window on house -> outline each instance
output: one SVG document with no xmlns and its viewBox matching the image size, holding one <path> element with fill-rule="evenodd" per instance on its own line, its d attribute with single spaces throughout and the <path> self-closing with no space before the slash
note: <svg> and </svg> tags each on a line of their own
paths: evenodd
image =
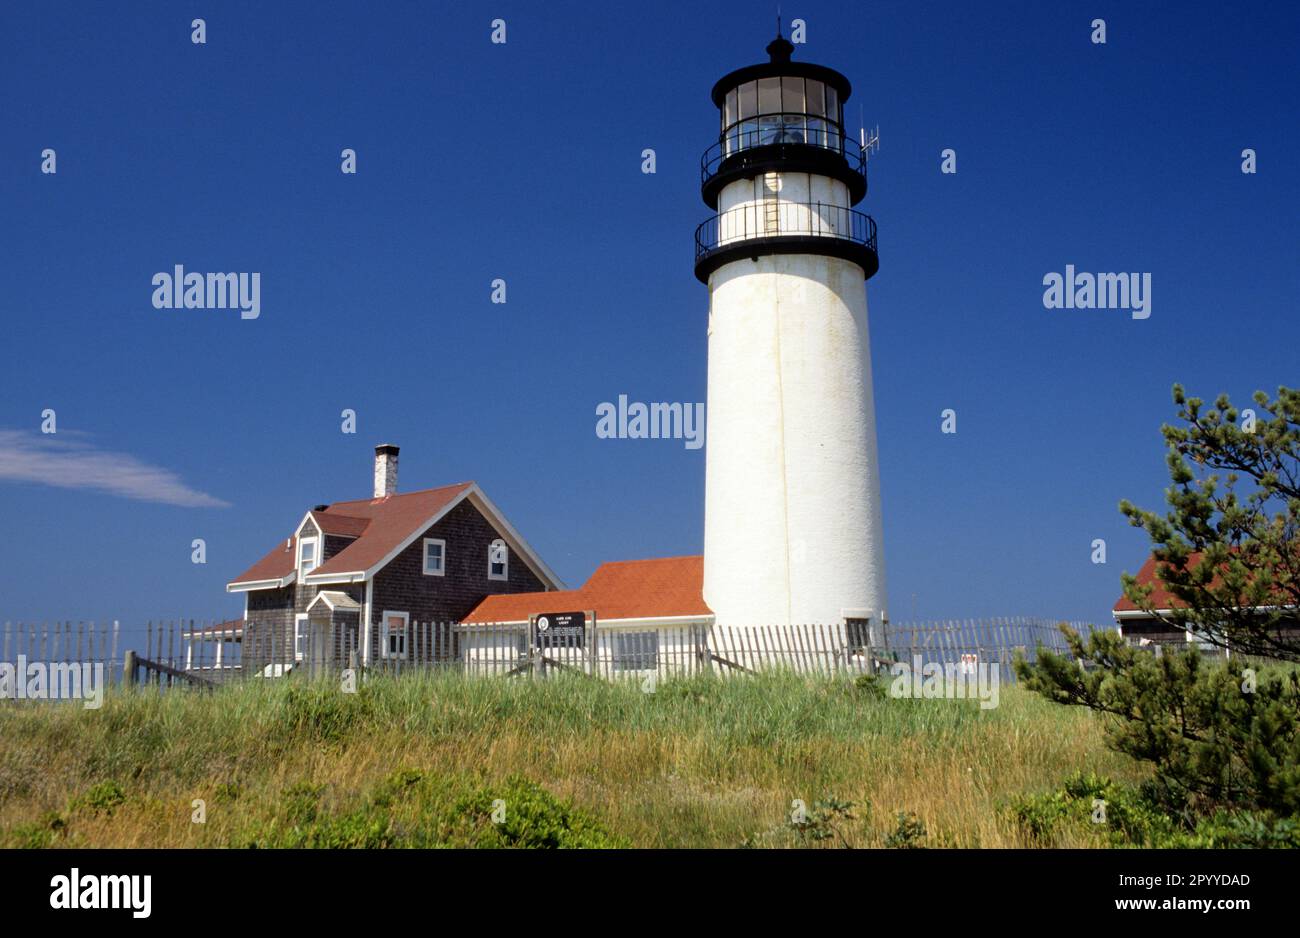
<svg viewBox="0 0 1300 938">
<path fill-rule="evenodd" d="M 446 544 L 444 539 L 425 538 L 423 542 L 424 546 L 424 552 L 423 571 L 425 575 L 443 576 L 445 574 Z"/>
<path fill-rule="evenodd" d="M 508 580 L 508 549 L 504 541 L 497 539 L 490 544 L 488 550 L 488 579 L 493 580 Z"/>
<path fill-rule="evenodd" d="M 295 619 L 294 644 L 294 661 L 303 661 L 307 649 L 309 629 L 309 616 L 305 614 L 296 614 Z"/>
<path fill-rule="evenodd" d="M 406 659 L 407 655 L 407 637 L 409 621 L 409 614 L 404 612 L 394 612 L 384 611 L 381 630 L 381 656 L 386 658 Z"/>
<path fill-rule="evenodd" d="M 300 578 L 310 573 L 319 566 L 318 547 L 318 539 L 313 537 L 299 539 L 298 548 L 298 572 Z"/>
<path fill-rule="evenodd" d="M 613 666 L 614 671 L 643 670 L 656 669 L 659 649 L 659 635 L 657 631 L 645 632 L 614 632 L 613 637 L 614 643 Z"/>
</svg>

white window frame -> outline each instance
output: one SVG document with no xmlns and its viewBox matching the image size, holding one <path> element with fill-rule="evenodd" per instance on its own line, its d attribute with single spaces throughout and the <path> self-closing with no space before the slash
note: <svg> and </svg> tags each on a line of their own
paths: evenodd
<svg viewBox="0 0 1300 938">
<path fill-rule="evenodd" d="M 489 580 L 496 581 L 507 581 L 509 569 L 509 549 L 503 539 L 497 538 L 488 545 L 488 556 L 487 575 Z M 494 559 L 494 550 L 499 547 L 502 552 L 502 558 L 501 563 L 502 571 L 499 575 L 493 573 Z"/>
<path fill-rule="evenodd" d="M 320 554 L 320 538 L 316 537 L 298 538 L 296 569 L 300 579 L 314 571 L 321 565 Z M 308 544 L 313 545 L 312 556 L 312 565 L 309 570 L 303 571 L 303 548 Z"/>
<path fill-rule="evenodd" d="M 305 657 L 306 647 L 308 643 L 308 632 L 310 628 L 310 616 L 306 613 L 296 613 L 294 623 L 294 661 L 303 661 Z M 302 629 L 304 622 L 307 627 Z"/>
<path fill-rule="evenodd" d="M 380 634 L 380 650 L 382 658 L 407 659 L 409 651 L 410 625 L 410 616 L 408 612 L 385 610 L 382 615 Z M 402 634 L 403 638 L 401 653 L 395 653 L 390 650 L 389 631 L 389 619 L 399 616 L 403 621 L 404 625 Z"/>
<path fill-rule="evenodd" d="M 447 557 L 447 549 L 445 539 L 433 538 L 423 538 L 423 544 L 422 565 L 424 575 L 433 576 L 445 576 Z M 441 565 L 439 569 L 433 570 L 429 569 L 428 560 L 428 548 L 431 543 L 440 545 L 441 551 Z"/>
</svg>

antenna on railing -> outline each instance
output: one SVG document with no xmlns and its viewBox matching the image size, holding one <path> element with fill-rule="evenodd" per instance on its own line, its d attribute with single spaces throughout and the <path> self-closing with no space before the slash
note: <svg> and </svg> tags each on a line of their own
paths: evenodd
<svg viewBox="0 0 1300 938">
<path fill-rule="evenodd" d="M 878 152 L 880 147 L 880 138 L 878 126 L 868 133 L 864 127 L 861 131 L 861 137 L 860 142 L 864 160 L 873 152 Z"/>
</svg>

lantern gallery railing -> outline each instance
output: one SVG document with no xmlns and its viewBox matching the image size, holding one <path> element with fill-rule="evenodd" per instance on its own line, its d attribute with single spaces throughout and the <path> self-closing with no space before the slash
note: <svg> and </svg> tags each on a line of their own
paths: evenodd
<svg viewBox="0 0 1300 938">
<path fill-rule="evenodd" d="M 707 149 L 701 159 L 701 181 L 705 185 L 719 173 L 742 166 L 751 159 L 765 158 L 772 147 L 781 147 L 786 157 L 798 151 L 790 148 L 814 148 L 843 156 L 850 170 L 865 176 L 865 154 L 858 140 L 845 134 L 837 124 L 824 118 L 800 113 L 777 113 L 760 115 L 736 123 L 726 129 L 717 143 Z"/>
<path fill-rule="evenodd" d="M 712 254 L 747 242 L 777 238 L 821 238 L 840 239 L 876 252 L 876 224 L 869 215 L 841 206 L 819 202 L 792 202 L 772 200 L 746 203 L 709 218 L 695 230 L 695 258 L 697 265 Z"/>
</svg>

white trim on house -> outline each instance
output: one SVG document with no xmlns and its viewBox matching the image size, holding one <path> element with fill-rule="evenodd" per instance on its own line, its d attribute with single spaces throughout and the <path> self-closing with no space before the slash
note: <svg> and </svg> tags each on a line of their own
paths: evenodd
<svg viewBox="0 0 1300 938">
<path fill-rule="evenodd" d="M 475 483 L 467 492 L 467 496 L 472 495 L 479 509 L 496 521 L 495 526 L 510 546 L 521 555 L 526 565 L 545 583 L 549 583 L 548 589 L 562 590 L 566 588 L 563 582 L 541 559 L 524 540 L 490 499 L 489 499 Z"/>
<path fill-rule="evenodd" d="M 362 666 L 370 666 L 372 650 L 371 643 L 371 620 L 373 613 L 373 580 L 366 580 L 365 585 L 365 597 L 360 626 L 362 630 L 361 647 L 361 660 Z"/>
<path fill-rule="evenodd" d="M 495 538 L 488 546 L 488 554 L 487 577 L 489 581 L 509 581 L 509 547 L 502 538 Z M 499 563 L 502 571 L 499 575 L 493 572 L 493 567 Z"/>
<path fill-rule="evenodd" d="M 424 575 L 431 576 L 445 576 L 447 561 L 447 543 L 445 539 L 425 537 L 423 541 L 422 554 L 422 570 Z M 430 570 L 428 562 L 428 550 L 431 543 L 438 544 L 441 550 L 439 557 L 440 561 L 439 568 L 435 570 Z"/>
<path fill-rule="evenodd" d="M 302 571 L 303 563 L 303 549 L 307 544 L 312 544 L 312 566 L 303 576 L 304 583 L 311 572 L 322 564 L 321 555 L 323 547 L 322 542 L 323 538 L 319 534 L 315 536 L 297 538 L 295 571 Z"/>
<path fill-rule="evenodd" d="M 305 524 L 310 520 L 316 529 L 318 536 L 324 533 L 317 522 L 314 517 L 314 510 L 309 510 L 304 516 L 295 530 L 293 536 L 294 540 L 298 538 Z"/>
<path fill-rule="evenodd" d="M 1113 617 L 1116 619 L 1133 618 L 1151 618 L 1158 615 L 1170 615 L 1174 611 L 1171 609 L 1160 609 L 1149 613 L 1142 610 L 1133 610 L 1113 611 Z"/>
<path fill-rule="evenodd" d="M 308 640 L 308 632 L 310 628 L 310 616 L 306 613 L 296 613 L 294 621 L 294 662 L 302 661 L 306 655 L 304 647 Z M 306 623 L 306 629 L 300 630 L 301 623 Z"/>
<path fill-rule="evenodd" d="M 268 579 L 255 581 L 231 582 L 226 585 L 227 592 L 246 592 L 267 589 L 280 589 L 292 584 L 296 581 L 297 573 L 296 569 L 284 577 L 277 579 Z"/>
<path fill-rule="evenodd" d="M 385 610 L 381 616 L 380 631 L 381 658 L 407 659 L 410 652 L 409 642 L 410 638 L 410 616 L 408 612 Z M 404 621 L 402 636 L 402 650 L 400 654 L 390 653 L 389 632 L 389 619 L 399 617 Z"/>
<path fill-rule="evenodd" d="M 1157 616 L 1168 616 L 1174 613 L 1173 609 L 1168 608 L 1154 610 L 1150 612 L 1143 610 L 1112 610 L 1112 616 L 1117 620 L 1129 618 L 1153 618 Z M 1246 607 L 1242 609 L 1234 607 L 1232 611 L 1244 611 L 1256 613 L 1264 613 L 1276 611 L 1289 611 L 1298 608 L 1290 605 L 1270 606 Z"/>
</svg>

